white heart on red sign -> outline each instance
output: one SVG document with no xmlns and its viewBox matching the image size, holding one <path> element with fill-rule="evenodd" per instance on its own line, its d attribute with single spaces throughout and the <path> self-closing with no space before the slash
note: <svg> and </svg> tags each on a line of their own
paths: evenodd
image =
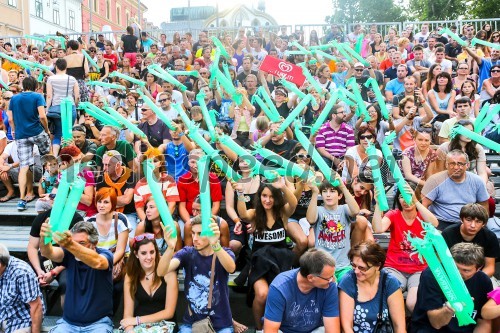
<svg viewBox="0 0 500 333">
<path fill-rule="evenodd" d="M 290 64 L 284 62 L 280 62 L 278 66 L 281 71 L 286 72 L 291 72 L 293 68 L 292 67 Z"/>
</svg>

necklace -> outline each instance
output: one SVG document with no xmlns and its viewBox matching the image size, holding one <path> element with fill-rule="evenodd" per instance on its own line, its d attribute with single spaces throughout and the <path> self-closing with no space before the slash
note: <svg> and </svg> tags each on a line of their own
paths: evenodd
<svg viewBox="0 0 500 333">
<path fill-rule="evenodd" d="M 155 271 L 153 271 L 151 272 L 150 273 L 145 275 L 145 279 L 149 281 L 151 279 L 148 277 L 155 273 Z"/>
</svg>

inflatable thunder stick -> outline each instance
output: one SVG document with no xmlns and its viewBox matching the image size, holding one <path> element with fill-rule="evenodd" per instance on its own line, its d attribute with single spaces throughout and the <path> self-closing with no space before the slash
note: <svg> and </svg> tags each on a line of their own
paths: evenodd
<svg viewBox="0 0 500 333">
<path fill-rule="evenodd" d="M 155 202 L 163 224 L 167 229 L 171 230 L 172 234 L 171 237 L 176 239 L 177 235 L 177 231 L 176 226 L 162 192 L 161 187 L 158 181 L 154 176 L 154 166 L 153 162 L 149 158 L 143 162 L 143 169 L 145 170 L 147 182 L 150 189 Z"/>
<path fill-rule="evenodd" d="M 475 322 L 471 317 L 474 310 L 474 304 L 462 278 L 447 246 L 440 232 L 433 226 L 429 223 L 422 223 L 425 234 L 423 239 L 407 234 L 408 240 L 420 255 L 424 257 L 427 263 L 447 300 L 455 311 L 459 326 L 474 324 Z"/>
</svg>

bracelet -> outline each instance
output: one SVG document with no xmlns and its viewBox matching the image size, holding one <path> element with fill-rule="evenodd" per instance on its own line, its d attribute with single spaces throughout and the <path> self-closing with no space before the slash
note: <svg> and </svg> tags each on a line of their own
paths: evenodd
<svg viewBox="0 0 500 333">
<path fill-rule="evenodd" d="M 136 316 L 136 322 L 137 326 L 141 324 L 141 321 L 139 316 Z"/>
<path fill-rule="evenodd" d="M 55 278 L 57 275 L 57 273 L 53 270 L 51 270 L 50 273 L 53 278 Z"/>
<path fill-rule="evenodd" d="M 214 252 L 217 252 L 221 250 L 222 248 L 222 247 L 219 242 L 217 244 L 213 245 L 211 245 L 212 248 Z"/>
</svg>

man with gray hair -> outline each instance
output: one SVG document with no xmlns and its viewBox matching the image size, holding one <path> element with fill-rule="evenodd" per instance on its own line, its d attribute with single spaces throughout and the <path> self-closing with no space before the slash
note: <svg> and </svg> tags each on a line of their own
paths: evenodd
<svg viewBox="0 0 500 333">
<path fill-rule="evenodd" d="M 446 157 L 446 170 L 436 173 L 427 179 L 422 190 L 422 204 L 427 208 L 435 215 L 439 222 L 438 229 L 442 231 L 447 227 L 454 224 L 460 223 L 460 211 L 463 205 L 470 203 L 478 203 L 488 211 L 488 203 L 489 195 L 485 185 L 479 176 L 471 172 L 467 171 L 469 167 L 469 160 L 467 154 L 460 150 L 451 150 Z"/>
<path fill-rule="evenodd" d="M 328 333 L 335 332 L 340 332 L 340 326 L 337 285 L 335 281 L 335 259 L 325 251 L 313 248 L 304 253 L 300 259 L 300 268 L 281 273 L 274 279 L 269 288 L 264 317 L 264 332 L 275 333 L 279 332 L 288 333 L 310 332 L 315 333 L 324 332 Z"/>
<path fill-rule="evenodd" d="M 42 294 L 39 286 L 37 277 L 30 266 L 25 262 L 10 255 L 7 247 L 0 243 L 0 332 L 4 333 L 36 333 L 40 332 L 43 319 L 43 310 Z"/>
<path fill-rule="evenodd" d="M 488 300 L 487 295 L 493 288 L 491 280 L 485 273 L 480 270 L 484 263 L 484 251 L 482 247 L 476 244 L 470 243 L 458 243 L 453 246 L 450 251 L 460 274 L 471 297 L 474 304 L 474 309 L 470 317 L 475 320 L 477 324 L 459 326 L 454 309 L 447 300 L 431 270 L 428 268 L 422 272 L 420 283 L 417 294 L 417 302 L 412 316 L 411 329 L 409 332 L 414 333 L 449 332 L 492 332 L 491 321 L 482 319 L 481 314 L 481 310 L 483 306 Z"/>
<path fill-rule="evenodd" d="M 41 239 L 40 244 L 41 254 L 47 258 L 66 267 L 67 275 L 67 283 L 65 301 L 63 311 L 63 318 L 58 321 L 56 327 L 50 332 L 55 333 L 78 332 L 111 332 L 113 328 L 112 316 L 113 312 L 113 285 L 112 281 L 113 255 L 109 250 L 97 248 L 99 237 L 97 229 L 89 222 L 77 222 L 70 231 L 58 232 L 52 232 L 48 220 L 42 224 L 40 235 Z M 53 240 L 61 247 L 53 247 L 50 241 L 47 245 L 45 241 L 47 236 L 52 236 Z"/>
</svg>

